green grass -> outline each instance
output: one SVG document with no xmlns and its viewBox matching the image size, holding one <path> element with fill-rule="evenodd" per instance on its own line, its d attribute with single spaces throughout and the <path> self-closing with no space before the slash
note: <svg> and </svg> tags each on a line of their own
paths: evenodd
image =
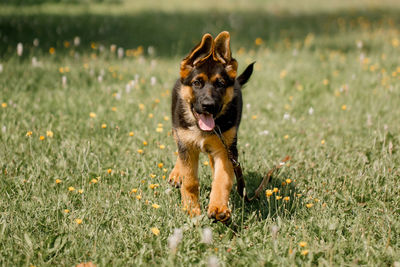
<svg viewBox="0 0 400 267">
<path fill-rule="evenodd" d="M 17 6 L 0 5 L 0 103 L 4 103 L 0 110 L 0 264 L 6 266 L 26 266 L 73 265 L 90 260 L 100 266 L 119 265 L 207 265 L 211 256 L 216 256 L 221 266 L 298 265 L 345 265 L 396 266 L 400 260 L 400 135 L 400 33 L 400 5 L 395 1 L 373 2 L 341 1 L 331 4 L 308 0 L 298 7 L 290 1 L 220 1 L 213 9 L 213 0 L 201 5 L 176 0 L 158 5 L 144 0 L 124 3 L 68 4 L 48 2 L 41 5 Z M 293 158 L 265 189 L 279 188 L 278 193 L 250 204 L 243 203 L 234 190 L 231 195 L 232 225 L 213 223 L 205 216 L 192 220 L 181 209 L 179 191 L 171 188 L 163 177 L 173 168 L 176 147 L 170 134 L 170 92 L 179 72 L 179 62 L 206 31 L 215 34 L 228 29 L 232 35 L 233 56 L 238 60 L 240 71 L 251 61 L 257 61 L 253 76 L 243 92 L 245 104 L 239 139 L 240 158 L 251 194 L 263 175 L 286 154 Z M 209 167 L 202 164 L 200 174 L 202 211 L 206 210 L 211 183 Z M 183 238 L 175 253 L 170 251 L 167 240 L 176 227 L 183 230 Z M 109 49 L 112 44 L 122 47 L 132 55 L 121 59 Z M 211 244 L 200 243 L 205 227 L 212 228 L 213 240 Z M 20 41 L 24 46 L 23 56 L 17 56 L 16 48 Z M 276 200 L 275 195 L 290 196 L 290 201 Z M 157 237 L 150 231 L 154 226 L 161 232 Z M 80 36 L 80 46 L 73 45 L 75 36 Z M 288 177 L 293 181 L 288 185 L 281 185 Z M 148 54 L 148 46 L 154 47 L 155 53 Z M 298 246 L 301 241 L 307 242 L 305 249 Z M 262 39 L 261 45 L 254 44 L 257 37 Z M 46 136 L 46 131 L 53 131 L 53 137 Z M 35 38 L 39 40 L 39 46 L 32 45 Z M 33 67 L 32 57 L 39 62 Z M 68 83 L 61 84 L 64 75 Z M 160 184 L 152 190 L 150 184 Z M 55 54 L 48 53 L 52 46 Z"/>
</svg>

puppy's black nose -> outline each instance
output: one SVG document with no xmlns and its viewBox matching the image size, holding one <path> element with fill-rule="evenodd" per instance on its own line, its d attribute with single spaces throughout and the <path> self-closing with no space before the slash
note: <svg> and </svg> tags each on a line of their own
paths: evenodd
<svg viewBox="0 0 400 267">
<path fill-rule="evenodd" d="M 206 101 L 202 103 L 202 108 L 203 112 L 207 112 L 213 114 L 215 111 L 215 102 L 213 101 Z"/>
</svg>

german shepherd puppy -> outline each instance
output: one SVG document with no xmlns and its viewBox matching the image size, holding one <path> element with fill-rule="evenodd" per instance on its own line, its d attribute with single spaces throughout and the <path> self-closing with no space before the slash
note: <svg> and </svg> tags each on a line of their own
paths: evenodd
<svg viewBox="0 0 400 267">
<path fill-rule="evenodd" d="M 224 30 L 214 40 L 210 34 L 205 34 L 200 42 L 180 64 L 180 77 L 173 88 L 172 99 L 172 117 L 173 135 L 178 147 L 178 156 L 175 166 L 169 176 L 169 182 L 177 187 L 181 187 L 181 192 L 183 207 L 191 216 L 200 215 L 198 170 L 199 152 L 204 152 L 208 154 L 213 176 L 212 187 L 208 209 L 208 217 L 223 222 L 230 220 L 231 212 L 228 206 L 229 196 L 235 177 L 233 166 L 228 156 L 227 145 L 236 161 L 238 156 L 237 145 L 237 135 L 242 113 L 242 97 L 241 88 L 249 79 L 253 71 L 253 64 L 249 65 L 241 75 L 237 77 L 238 62 L 231 57 L 230 42 L 230 34 Z M 221 131 L 225 145 L 215 133 L 215 131 Z"/>
</svg>

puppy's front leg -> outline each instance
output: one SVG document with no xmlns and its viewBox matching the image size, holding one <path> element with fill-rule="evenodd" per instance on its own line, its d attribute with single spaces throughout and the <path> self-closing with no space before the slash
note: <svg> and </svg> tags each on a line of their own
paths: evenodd
<svg viewBox="0 0 400 267">
<path fill-rule="evenodd" d="M 199 183 L 197 174 L 198 170 L 199 150 L 186 149 L 182 151 L 180 150 L 175 166 L 171 173 L 169 178 L 170 182 L 177 184 L 181 182 L 181 196 L 184 209 L 188 212 L 190 216 L 196 216 L 200 215 L 200 206 L 198 201 L 199 195 Z"/>
</svg>

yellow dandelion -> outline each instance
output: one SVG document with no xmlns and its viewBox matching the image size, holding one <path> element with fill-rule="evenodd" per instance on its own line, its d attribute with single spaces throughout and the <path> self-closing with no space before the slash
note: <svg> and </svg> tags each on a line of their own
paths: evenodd
<svg viewBox="0 0 400 267">
<path fill-rule="evenodd" d="M 143 145 L 146 146 L 148 145 L 148 142 L 147 141 L 143 141 Z"/>
<path fill-rule="evenodd" d="M 150 176 L 151 178 L 155 178 L 157 176 L 155 174 L 151 173 Z"/>
<path fill-rule="evenodd" d="M 293 181 L 289 178 L 284 181 L 288 184 L 289 184 Z"/>
<path fill-rule="evenodd" d="M 301 255 L 306 256 L 309 252 L 309 250 L 302 250 L 301 253 Z"/>
<path fill-rule="evenodd" d="M 205 161 L 204 160 L 203 165 L 208 166 L 209 164 L 209 162 L 208 161 Z"/>
<path fill-rule="evenodd" d="M 289 137 L 289 135 L 285 135 L 284 138 L 284 139 L 288 139 Z"/>
<path fill-rule="evenodd" d="M 301 241 L 300 243 L 299 241 L 299 246 L 303 248 L 307 246 L 307 242 L 303 241 Z"/>
<path fill-rule="evenodd" d="M 163 118 L 165 121 L 169 121 L 169 117 L 168 116 L 164 116 Z"/>
<path fill-rule="evenodd" d="M 166 176 L 164 175 L 163 174 L 162 179 L 165 180 Z"/>
<path fill-rule="evenodd" d="M 267 191 L 266 189 L 265 195 L 266 193 L 266 197 L 268 197 L 272 196 L 273 192 L 272 190 L 268 189 Z"/>
<path fill-rule="evenodd" d="M 136 151 L 140 154 L 143 154 L 145 152 L 141 149 L 139 149 Z"/>
<path fill-rule="evenodd" d="M 133 193 L 137 193 L 138 189 L 137 188 L 133 188 L 130 192 L 132 194 Z"/>
<path fill-rule="evenodd" d="M 302 194 L 297 194 L 297 197 L 302 197 Z"/>
<path fill-rule="evenodd" d="M 282 196 L 276 196 L 276 200 L 278 200 L 282 199 Z"/>
<path fill-rule="evenodd" d="M 112 107 L 111 110 L 115 112 L 116 110 L 117 112 L 117 108 L 116 107 Z"/>
<path fill-rule="evenodd" d="M 282 182 L 281 184 L 282 186 L 286 186 L 286 182 Z"/>
<path fill-rule="evenodd" d="M 156 127 L 156 132 L 163 132 L 163 128 L 159 127 L 157 129 Z"/>
<path fill-rule="evenodd" d="M 62 67 L 60 67 L 59 70 L 60 73 L 64 73 L 64 68 Z"/>
<path fill-rule="evenodd" d="M 280 190 L 279 189 L 275 187 L 275 189 L 274 187 L 272 191 L 275 193 L 276 193 Z"/>
<path fill-rule="evenodd" d="M 314 204 L 310 203 L 308 203 L 307 202 L 306 207 L 309 208 L 313 207 Z"/>
<path fill-rule="evenodd" d="M 82 219 L 77 218 L 76 220 L 75 218 L 75 221 L 78 225 L 82 224 L 83 220 L 82 222 Z"/>
<path fill-rule="evenodd" d="M 41 135 L 39 138 L 39 140 L 43 141 L 45 138 L 46 137 Z"/>
<path fill-rule="evenodd" d="M 142 196 L 140 195 L 136 195 L 136 199 L 139 200 L 143 199 L 142 198 Z"/>
<path fill-rule="evenodd" d="M 54 135 L 55 134 L 51 131 L 46 131 L 46 133 L 47 137 L 48 137 L 52 138 Z"/>
<path fill-rule="evenodd" d="M 324 79 L 323 81 L 323 85 L 325 85 L 325 86 L 329 84 L 329 80 L 328 79 Z"/>
<path fill-rule="evenodd" d="M 28 131 L 26 134 L 27 137 L 33 136 L 31 135 L 33 134 L 32 131 Z"/>
<path fill-rule="evenodd" d="M 55 52 L 55 48 L 54 47 L 50 47 L 49 52 L 52 56 Z"/>
<path fill-rule="evenodd" d="M 144 104 L 139 104 L 139 108 L 140 110 L 144 110 L 145 106 Z"/>
<path fill-rule="evenodd" d="M 69 48 L 70 46 L 70 42 L 68 41 L 64 41 L 64 43 L 63 43 L 65 48 Z"/>
<path fill-rule="evenodd" d="M 69 213 L 71 211 L 68 209 L 64 209 L 65 214 L 66 213 Z"/>
<path fill-rule="evenodd" d="M 285 69 L 281 71 L 280 74 L 280 78 L 282 79 L 286 77 L 287 76 L 287 72 Z"/>
<path fill-rule="evenodd" d="M 67 188 L 69 189 L 68 190 L 72 192 L 73 190 L 74 192 L 75 188 L 71 186 Z"/>
<path fill-rule="evenodd" d="M 287 202 L 290 201 L 290 197 L 288 196 L 284 197 L 283 200 Z"/>
<path fill-rule="evenodd" d="M 152 227 L 154 228 L 151 228 L 151 232 L 155 235 L 158 236 L 160 234 L 160 230 L 156 227 Z"/>
<path fill-rule="evenodd" d="M 391 42 L 393 47 L 398 47 L 400 44 L 400 43 L 399 39 L 395 38 L 393 38 Z"/>
<path fill-rule="evenodd" d="M 163 168 L 163 172 L 167 172 L 169 170 L 167 168 Z"/>
<path fill-rule="evenodd" d="M 165 149 L 165 145 L 160 145 L 159 148 L 161 149 Z"/>
<path fill-rule="evenodd" d="M 347 106 L 345 104 L 341 106 L 341 109 L 345 111 L 346 109 L 347 111 Z"/>
<path fill-rule="evenodd" d="M 159 100 L 158 98 L 153 101 L 156 103 L 160 103 L 160 98 Z"/>
<path fill-rule="evenodd" d="M 323 145 L 325 144 L 325 140 L 323 138 L 321 141 L 322 146 Z"/>
<path fill-rule="evenodd" d="M 83 194 L 84 190 L 83 189 L 79 189 L 78 192 L 78 193 Z"/>
<path fill-rule="evenodd" d="M 263 42 L 262 38 L 259 37 L 255 39 L 255 45 L 260 46 Z"/>
<path fill-rule="evenodd" d="M 302 91 L 304 89 L 303 85 L 299 84 L 296 86 L 296 88 L 298 91 Z"/>
<path fill-rule="evenodd" d="M 161 168 L 165 165 L 162 163 L 158 163 L 157 167 L 158 165 L 158 168 Z"/>
<path fill-rule="evenodd" d="M 151 112 L 148 116 L 149 118 L 153 118 L 154 116 Z"/>
<path fill-rule="evenodd" d="M 316 198 L 314 198 L 315 203 L 316 202 L 320 202 L 320 199 Z"/>
<path fill-rule="evenodd" d="M 93 178 L 90 182 L 90 183 L 95 184 L 99 181 L 95 178 Z"/>
<path fill-rule="evenodd" d="M 257 119 L 257 115 L 252 115 L 252 117 L 250 117 L 254 120 Z"/>
<path fill-rule="evenodd" d="M 130 137 L 134 136 L 134 132 L 132 130 L 130 133 L 129 131 L 129 136 L 132 136 Z"/>
<path fill-rule="evenodd" d="M 152 204 L 152 207 L 155 209 L 157 209 L 161 207 L 157 204 Z"/>
<path fill-rule="evenodd" d="M 55 180 L 56 184 L 58 184 L 62 183 L 62 180 L 58 179 Z"/>
<path fill-rule="evenodd" d="M 1 104 L 2 108 L 6 108 L 7 107 L 7 103 L 4 102 Z"/>
<path fill-rule="evenodd" d="M 112 172 L 112 169 L 108 169 L 107 172 L 109 174 L 113 173 Z"/>
<path fill-rule="evenodd" d="M 103 127 L 103 129 L 107 128 L 107 124 L 103 123 L 101 126 L 102 129 Z"/>
<path fill-rule="evenodd" d="M 89 113 L 90 118 L 95 118 L 96 117 L 96 113 L 92 112 Z"/>
</svg>

